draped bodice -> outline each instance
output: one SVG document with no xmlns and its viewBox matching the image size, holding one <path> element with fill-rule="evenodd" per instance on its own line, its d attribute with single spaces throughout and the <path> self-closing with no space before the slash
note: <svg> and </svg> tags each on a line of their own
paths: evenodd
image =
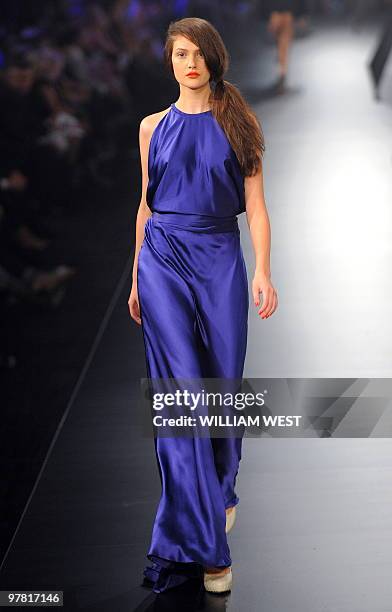
<svg viewBox="0 0 392 612">
<path fill-rule="evenodd" d="M 153 212 L 172 212 L 188 214 L 198 214 L 217 217 L 226 217 L 240 214 L 245 211 L 244 180 L 236 154 L 230 144 L 224 131 L 210 110 L 199 113 L 184 113 L 173 102 L 169 110 L 156 126 L 151 137 L 148 158 L 148 169 L 149 179 L 146 196 L 147 204 Z"/>
</svg>

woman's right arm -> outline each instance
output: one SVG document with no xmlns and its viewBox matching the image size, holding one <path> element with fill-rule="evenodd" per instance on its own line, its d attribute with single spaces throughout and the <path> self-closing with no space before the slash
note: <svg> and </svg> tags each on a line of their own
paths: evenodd
<svg viewBox="0 0 392 612">
<path fill-rule="evenodd" d="M 147 116 L 141 121 L 139 131 L 139 138 L 140 154 L 142 174 L 142 193 L 136 219 L 136 227 L 135 250 L 132 277 L 132 287 L 128 302 L 130 314 L 133 320 L 141 326 L 140 310 L 137 287 L 137 269 L 139 253 L 144 237 L 145 223 L 152 213 L 147 204 L 146 199 L 146 193 L 148 182 L 148 151 L 153 128 L 151 120 L 151 116 Z"/>
</svg>

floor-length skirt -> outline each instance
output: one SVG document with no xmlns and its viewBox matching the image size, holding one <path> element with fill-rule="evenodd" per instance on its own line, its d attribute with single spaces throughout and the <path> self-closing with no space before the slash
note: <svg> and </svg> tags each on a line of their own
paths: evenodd
<svg viewBox="0 0 392 612">
<path fill-rule="evenodd" d="M 189 214 L 154 212 L 145 225 L 145 235 L 138 258 L 138 291 L 148 378 L 242 378 L 246 352 L 249 302 L 247 274 L 241 246 L 237 217 L 220 218 Z M 226 567 L 232 564 L 225 530 L 226 508 L 236 505 L 239 500 L 235 492 L 235 483 L 241 457 L 242 438 L 176 437 L 155 437 L 154 442 L 162 490 L 153 528 L 151 542 L 147 556 L 153 564 L 145 569 L 145 576 L 154 583 L 156 593 L 179 584 L 205 567 Z"/>
</svg>

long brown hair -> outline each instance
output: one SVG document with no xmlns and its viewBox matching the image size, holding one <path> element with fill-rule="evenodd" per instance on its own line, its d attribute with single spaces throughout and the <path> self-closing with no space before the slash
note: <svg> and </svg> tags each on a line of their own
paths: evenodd
<svg viewBox="0 0 392 612">
<path fill-rule="evenodd" d="M 189 17 L 169 23 L 164 50 L 164 60 L 166 68 L 174 75 L 172 60 L 172 53 L 174 40 L 177 36 L 182 35 L 198 46 L 203 53 L 210 76 L 211 95 L 209 101 L 212 113 L 223 129 L 229 142 L 237 156 L 242 172 L 244 176 L 252 176 L 258 171 L 265 148 L 265 142 L 261 126 L 257 116 L 241 94 L 237 87 L 223 78 L 229 66 L 229 54 L 219 33 L 211 23 L 205 19 L 194 17 Z"/>
</svg>

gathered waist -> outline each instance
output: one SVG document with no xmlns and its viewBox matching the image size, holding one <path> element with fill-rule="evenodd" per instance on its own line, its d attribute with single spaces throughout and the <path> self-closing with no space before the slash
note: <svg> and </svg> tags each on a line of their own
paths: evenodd
<svg viewBox="0 0 392 612">
<path fill-rule="evenodd" d="M 201 214 L 179 213 L 169 212 L 171 213 L 161 213 L 154 211 L 150 219 L 153 224 L 162 224 L 186 230 L 192 231 L 209 233 L 222 232 L 234 232 L 239 231 L 237 216 L 221 217 L 215 217 Z"/>
</svg>

